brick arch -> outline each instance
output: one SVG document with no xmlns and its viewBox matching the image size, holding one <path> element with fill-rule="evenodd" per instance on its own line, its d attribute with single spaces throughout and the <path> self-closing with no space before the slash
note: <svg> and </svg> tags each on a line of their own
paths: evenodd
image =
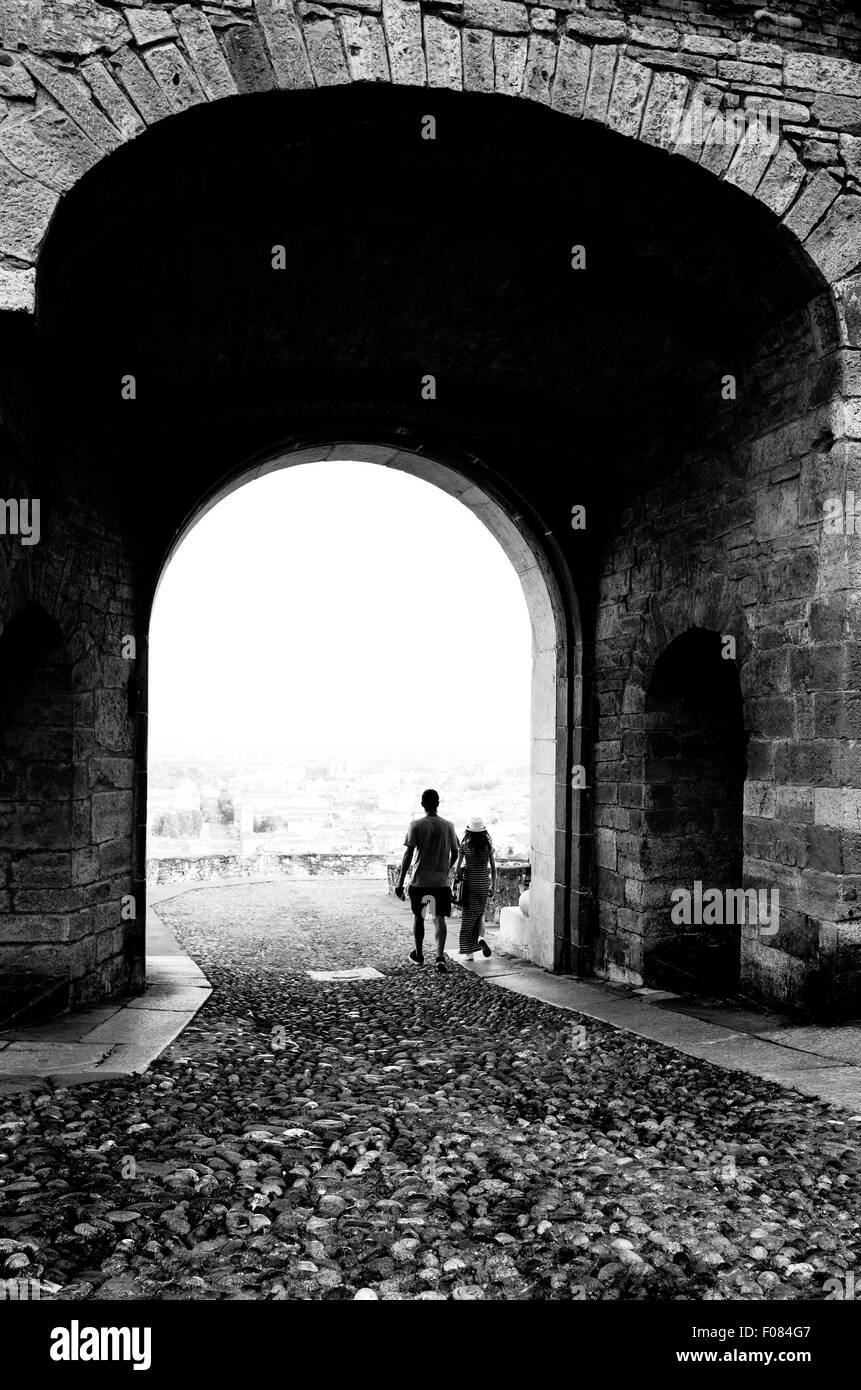
<svg viewBox="0 0 861 1390">
<path fill-rule="evenodd" d="M 752 24 L 739 34 L 739 20 L 720 38 L 710 26 L 701 33 L 680 11 L 663 21 L 601 17 L 503 0 L 469 0 L 441 15 L 427 0 L 370 0 L 335 12 L 300 0 L 257 0 L 253 7 L 218 10 L 184 3 L 169 11 L 149 4 L 123 12 L 96 4 L 62 17 L 46 0 L 15 36 L 20 49 L 0 72 L 0 90 L 11 97 L 9 114 L 0 124 L 0 296 L 0 307 L 31 311 L 39 249 L 57 202 L 93 165 L 156 122 L 195 106 L 255 91 L 302 89 L 369 82 L 495 94 L 532 101 L 574 119 L 597 123 L 648 146 L 687 158 L 767 206 L 809 257 L 841 306 L 851 291 L 842 284 L 860 264 L 861 201 L 823 167 L 813 144 L 782 138 L 774 149 L 751 137 L 729 146 L 707 142 L 714 112 L 748 96 L 747 87 L 786 92 L 797 100 L 784 102 L 788 120 L 810 119 L 798 91 L 813 89 L 812 112 L 816 118 L 819 87 L 828 98 L 818 115 L 838 128 L 861 75 L 861 65 L 760 40 Z M 695 102 L 703 106 L 704 122 L 692 140 L 683 118 Z"/>
</svg>

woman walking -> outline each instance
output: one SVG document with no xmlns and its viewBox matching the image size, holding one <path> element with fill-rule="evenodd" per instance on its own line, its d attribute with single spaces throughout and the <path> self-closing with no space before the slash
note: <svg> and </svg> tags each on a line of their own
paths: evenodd
<svg viewBox="0 0 861 1390">
<path fill-rule="evenodd" d="M 462 913 L 459 944 L 460 954 L 471 961 L 476 950 L 480 949 L 486 958 L 493 954 L 484 937 L 484 915 L 488 899 L 496 890 L 496 866 L 493 845 L 483 820 L 474 817 L 464 833 L 455 870 L 455 883 L 461 875 L 463 882 Z"/>
</svg>

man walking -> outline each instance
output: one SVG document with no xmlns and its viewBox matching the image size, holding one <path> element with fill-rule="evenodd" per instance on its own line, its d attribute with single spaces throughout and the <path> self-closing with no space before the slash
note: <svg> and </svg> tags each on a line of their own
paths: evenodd
<svg viewBox="0 0 861 1390">
<path fill-rule="evenodd" d="M 404 881 L 415 852 L 417 857 L 409 891 L 414 920 L 415 947 L 408 958 L 419 967 L 424 964 L 423 946 L 425 931 L 423 905 L 427 903 L 427 915 L 433 918 L 434 925 L 437 971 L 445 975 L 446 918 L 451 915 L 452 901 L 450 882 L 451 870 L 459 855 L 459 844 L 454 825 L 438 815 L 439 795 L 434 789 L 428 789 L 422 794 L 421 803 L 426 815 L 411 823 L 404 841 L 406 847 L 394 893 L 401 901 L 405 900 Z"/>
</svg>

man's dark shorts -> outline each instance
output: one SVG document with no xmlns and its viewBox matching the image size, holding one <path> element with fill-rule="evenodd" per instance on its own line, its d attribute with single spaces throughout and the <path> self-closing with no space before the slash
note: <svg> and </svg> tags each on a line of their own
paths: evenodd
<svg viewBox="0 0 861 1390">
<path fill-rule="evenodd" d="M 408 891 L 413 914 L 423 916 L 427 913 L 429 917 L 437 916 L 446 917 L 451 917 L 452 905 L 451 887 L 445 886 L 416 887 L 410 886 Z M 427 898 L 432 898 L 433 902 L 428 908 L 424 905 Z"/>
</svg>

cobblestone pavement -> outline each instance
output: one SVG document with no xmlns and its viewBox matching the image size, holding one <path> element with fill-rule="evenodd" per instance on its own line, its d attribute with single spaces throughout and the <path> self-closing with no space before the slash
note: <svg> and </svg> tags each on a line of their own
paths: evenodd
<svg viewBox="0 0 861 1390">
<path fill-rule="evenodd" d="M 379 883 L 331 879 L 201 889 L 159 907 L 216 988 L 196 1020 L 147 1074 L 115 1082 L 0 1097 L 0 1274 L 5 1279 L 37 1278 L 62 1287 L 57 1297 L 189 1299 L 508 1299 L 825 1298 L 847 1271 L 861 1269 L 859 1123 L 765 1082 L 720 1070 L 612 1028 L 486 984 L 456 965 L 446 977 L 409 965 L 410 932 L 387 912 Z M 315 982 L 304 970 L 375 965 L 385 978 L 353 982 Z"/>
</svg>

